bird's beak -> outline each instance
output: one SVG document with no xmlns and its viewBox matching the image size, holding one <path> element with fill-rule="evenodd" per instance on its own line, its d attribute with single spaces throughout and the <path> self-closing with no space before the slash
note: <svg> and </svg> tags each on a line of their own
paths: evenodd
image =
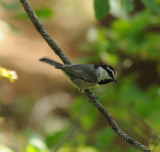
<svg viewBox="0 0 160 152">
<path fill-rule="evenodd" d="M 118 83 L 120 82 L 116 79 L 113 79 L 114 82 Z"/>
</svg>

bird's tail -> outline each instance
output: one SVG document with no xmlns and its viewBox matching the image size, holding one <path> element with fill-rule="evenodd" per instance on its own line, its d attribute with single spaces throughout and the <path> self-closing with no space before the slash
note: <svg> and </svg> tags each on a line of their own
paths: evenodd
<svg viewBox="0 0 160 152">
<path fill-rule="evenodd" d="M 40 58 L 39 60 L 43 62 L 47 63 L 53 66 L 58 69 L 63 69 L 63 64 L 61 64 L 57 62 L 50 59 L 44 58 Z"/>
</svg>

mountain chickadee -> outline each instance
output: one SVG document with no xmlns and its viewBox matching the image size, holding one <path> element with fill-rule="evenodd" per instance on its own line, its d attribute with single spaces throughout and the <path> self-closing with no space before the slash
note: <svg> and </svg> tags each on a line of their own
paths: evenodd
<svg viewBox="0 0 160 152">
<path fill-rule="evenodd" d="M 53 66 L 58 69 L 61 69 L 69 78 L 73 85 L 79 89 L 81 93 L 84 89 L 87 89 L 99 86 L 100 85 L 106 84 L 114 81 L 114 82 L 118 83 L 118 81 L 116 78 L 115 70 L 110 66 L 108 65 L 102 65 L 84 64 L 75 64 L 67 65 L 61 64 L 55 61 L 45 58 L 41 58 L 40 61 L 47 63 Z"/>
</svg>

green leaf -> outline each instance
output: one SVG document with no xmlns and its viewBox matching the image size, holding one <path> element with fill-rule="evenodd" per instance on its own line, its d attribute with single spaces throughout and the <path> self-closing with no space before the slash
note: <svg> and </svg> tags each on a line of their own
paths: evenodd
<svg viewBox="0 0 160 152">
<path fill-rule="evenodd" d="M 104 129 L 99 132 L 98 133 L 96 136 L 96 140 L 97 138 L 96 142 L 96 146 L 99 150 L 103 151 L 104 149 L 108 148 L 113 141 L 115 139 L 116 135 L 111 128 L 106 128 Z"/>
<path fill-rule="evenodd" d="M 145 6 L 146 7 L 152 11 L 156 13 L 160 13 L 158 5 L 155 0 L 141 0 L 142 2 Z"/>
<path fill-rule="evenodd" d="M 53 10 L 49 8 L 42 8 L 44 9 L 39 9 L 35 11 L 36 15 L 41 19 L 46 19 L 51 18 L 53 14 Z"/>
<path fill-rule="evenodd" d="M 35 10 L 35 12 L 39 19 L 43 20 L 51 18 L 53 16 L 54 12 L 52 9 L 48 8 L 42 8 L 44 9 L 39 9 Z M 18 18 L 23 19 L 28 19 L 28 17 L 26 13 L 24 12 L 22 13 L 21 13 L 15 16 Z"/>
<path fill-rule="evenodd" d="M 132 12 L 134 9 L 134 5 L 133 0 L 123 0 L 125 6 L 127 11 L 130 12 Z"/>
<path fill-rule="evenodd" d="M 60 141 L 64 135 L 65 135 L 67 130 L 64 130 L 57 132 L 46 137 L 46 144 L 50 147 L 51 147 Z"/>
<path fill-rule="evenodd" d="M 94 8 L 96 19 L 99 20 L 103 19 L 105 16 L 106 18 L 106 16 L 108 13 L 110 8 L 109 4 L 109 0 L 94 0 Z"/>
<path fill-rule="evenodd" d="M 4 9 L 9 10 L 14 10 L 18 8 L 19 4 L 16 2 L 9 3 L 1 2 L 2 5 Z"/>
</svg>

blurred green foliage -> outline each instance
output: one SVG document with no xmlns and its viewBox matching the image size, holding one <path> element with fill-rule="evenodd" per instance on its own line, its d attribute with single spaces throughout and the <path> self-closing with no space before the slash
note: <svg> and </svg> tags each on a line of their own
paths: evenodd
<svg viewBox="0 0 160 152">
<path fill-rule="evenodd" d="M 141 0 L 146 7 L 152 11 L 156 13 L 160 13 L 159 7 L 158 6 L 156 2 L 156 0 L 151 0 L 153 1 L 147 0 Z"/>
<path fill-rule="evenodd" d="M 135 6 L 133 0 L 123 0 L 123 2 L 127 11 L 128 12 L 132 12 L 134 10 Z"/>
<path fill-rule="evenodd" d="M 102 92 L 98 87 L 96 90 L 101 102 L 103 103 L 113 116 L 119 123 L 120 126 L 133 137 L 139 137 L 138 139 L 150 147 L 154 152 L 158 152 L 160 146 L 159 142 L 160 136 L 160 109 L 160 90 L 159 86 L 160 80 L 159 74 L 160 70 L 159 66 L 160 58 L 160 37 L 159 33 L 160 29 L 160 18 L 157 8 L 160 6 L 154 3 L 156 2 L 146 1 L 146 5 L 149 10 L 144 10 L 131 15 L 124 19 L 116 19 L 112 21 L 110 27 L 100 26 L 97 28 L 90 29 L 88 35 L 88 43 L 81 44 L 81 49 L 85 51 L 91 52 L 92 49 L 92 55 L 87 58 L 78 59 L 79 62 L 84 63 L 89 63 L 94 62 L 98 64 L 103 63 L 112 65 L 116 67 L 117 66 L 119 78 L 120 82 L 118 86 L 111 84 L 104 87 Z M 88 137 L 88 143 L 100 151 L 116 151 L 114 152 L 122 151 L 131 152 L 136 150 L 133 148 L 122 148 L 120 143 L 118 144 L 116 136 L 111 129 L 104 124 L 98 124 L 100 116 L 99 113 L 92 113 L 88 107 L 87 114 L 87 120 L 85 122 L 85 126 L 87 126 L 87 122 L 90 126 L 89 130 L 94 130 L 94 134 Z M 84 121 L 80 121 L 81 127 L 87 131 L 84 125 Z M 156 5 L 155 9 L 156 15 L 149 11 L 153 10 L 153 5 Z M 96 119 L 91 127 L 90 121 L 92 121 L 93 117 Z M 98 125 L 102 129 L 95 130 Z M 80 105 L 77 101 L 75 104 Z M 125 5 L 133 5 L 132 4 L 127 4 Z M 114 146 L 115 142 L 117 146 Z M 134 6 L 127 6 L 130 7 Z M 130 9 L 134 8 L 127 8 Z"/>
<path fill-rule="evenodd" d="M 103 104 L 108 110 L 119 124 L 120 128 L 149 147 L 154 152 L 160 152 L 160 86 L 159 88 L 160 81 L 160 26 L 159 5 L 160 1 L 150 0 L 144 0 L 140 1 L 147 7 L 138 12 L 135 11 L 136 4 L 131 0 L 123 0 L 122 2 L 127 11 L 127 18 L 115 18 L 108 27 L 104 26 L 103 24 L 89 30 L 87 38 L 89 40 L 81 45 L 81 50 L 88 51 L 91 55 L 87 57 L 80 58 L 77 62 L 85 63 L 106 64 L 113 65 L 117 70 L 118 78 L 120 82 L 119 85 L 110 84 L 94 90 Z M 88 98 L 81 96 L 75 98 L 75 100 L 72 105 L 68 110 L 70 125 L 65 127 L 58 131 L 48 134 L 40 130 L 37 134 L 41 135 L 41 138 L 35 136 L 35 132 L 30 130 L 29 133 L 31 137 L 26 139 L 27 146 L 24 148 L 26 152 L 47 152 L 51 149 L 56 147 L 56 151 L 61 152 L 104 152 L 108 151 L 115 152 L 134 152 L 137 150 L 123 141 L 115 134 L 106 121 L 93 105 L 88 103 Z M 100 1 L 94 0 L 94 6 L 96 17 L 99 20 L 105 17 L 109 11 L 109 1 L 107 0 Z M 53 12 L 47 9 L 38 10 L 39 17 L 46 18 L 50 17 Z M 14 4 L 1 3 L 5 9 L 13 9 L 17 7 L 17 4 L 13 3 Z M 18 16 L 24 19 L 27 16 L 23 13 Z M 18 110 L 14 110 L 21 114 L 25 113 L 25 111 Z M 108 3 L 102 6 L 102 2 Z M 9 152 L 14 150 L 7 149 Z M 21 105 L 18 101 L 19 107 Z M 0 147 L 5 149 L 7 147 Z M 132 12 L 134 14 L 128 14 Z"/>
<path fill-rule="evenodd" d="M 123 6 L 128 13 L 129 11 L 129 13 L 134 11 L 135 7 L 134 0 L 122 0 L 115 2 L 117 1 L 107 0 L 94 0 L 94 8 L 95 16 L 97 20 L 101 20 L 105 18 L 108 14 L 110 11 L 112 5 L 122 5 L 122 8 Z M 160 9 L 158 3 L 160 1 L 156 0 L 141 0 L 141 1 L 145 7 L 152 11 L 152 12 L 160 14 L 158 13 L 160 13 Z"/>
<path fill-rule="evenodd" d="M 0 1 L 0 2 L 3 9 L 5 9 L 7 11 L 14 11 L 17 13 L 13 13 L 13 17 L 20 19 L 25 19 L 23 20 L 29 19 L 25 11 L 21 12 L 22 11 L 18 11 L 22 8 L 21 7 L 20 3 L 19 3 L 15 1 L 11 2 L 7 2 L 3 0 Z M 52 18 L 55 12 L 54 11 L 50 6 L 48 6 L 46 7 L 34 9 L 35 12 L 38 17 L 41 21 L 46 21 L 44 20 L 50 19 Z"/>
<path fill-rule="evenodd" d="M 40 8 L 42 9 L 38 9 L 34 10 L 37 16 L 40 20 L 45 20 L 53 17 L 54 13 L 54 11 L 52 9 L 48 8 Z M 19 13 L 14 17 L 21 19 L 29 19 L 26 13 L 24 12 L 20 13 Z"/>
<path fill-rule="evenodd" d="M 100 20 L 104 18 L 108 13 L 110 8 L 109 5 L 109 0 L 94 0 L 94 5 L 95 15 L 98 20 Z"/>
<path fill-rule="evenodd" d="M 14 10 L 18 8 L 19 7 L 19 3 L 17 2 L 7 3 L 3 1 L 2 0 L 1 5 L 2 5 L 4 9 L 9 10 Z"/>
</svg>

